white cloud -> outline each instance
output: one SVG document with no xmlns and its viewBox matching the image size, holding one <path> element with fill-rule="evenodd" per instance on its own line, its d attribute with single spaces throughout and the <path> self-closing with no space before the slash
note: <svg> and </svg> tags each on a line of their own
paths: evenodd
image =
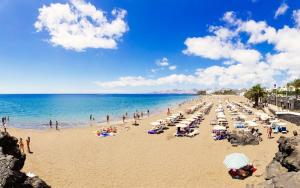
<svg viewBox="0 0 300 188">
<path fill-rule="evenodd" d="M 83 0 L 70 0 L 70 2 L 64 4 L 58 3 L 52 3 L 48 6 L 44 5 L 39 10 L 39 15 L 34 25 L 37 31 L 37 32 L 46 31 L 49 33 L 50 37 L 49 42 L 54 46 L 61 46 L 66 49 L 70 49 L 78 51 L 83 51 L 88 48 L 100 48 L 113 49 L 117 48 L 117 42 L 128 30 L 127 24 L 124 20 L 126 14 L 126 10 L 120 9 L 115 9 L 111 11 L 113 19 L 109 19 L 107 14 L 90 3 L 88 3 Z"/>
<path fill-rule="evenodd" d="M 246 41 L 250 44 L 255 44 L 267 41 L 268 43 L 272 43 L 275 40 L 276 36 L 276 29 L 272 27 L 268 26 L 268 25 L 265 21 L 261 21 L 257 22 L 253 20 L 248 20 L 250 21 L 242 22 L 241 22 L 240 26 L 236 29 L 240 32 L 245 32 L 249 34 L 250 35 L 248 41 Z"/>
<path fill-rule="evenodd" d="M 197 85 L 201 87 L 233 87 L 237 88 L 244 87 L 258 83 L 266 85 L 271 85 L 275 82 L 273 78 L 273 72 L 269 64 L 265 63 L 256 63 L 254 66 L 250 65 L 246 66 L 241 64 L 230 65 L 229 67 L 217 66 L 213 66 L 203 69 L 197 69 L 195 73 L 191 75 L 181 74 L 174 74 L 167 76 L 154 79 L 149 79 L 141 76 L 135 77 L 134 76 L 122 77 L 114 81 L 102 82 L 94 82 L 99 86 L 103 88 L 135 87 L 139 87 L 143 86 L 150 87 L 165 85 Z"/>
<path fill-rule="evenodd" d="M 293 13 L 293 18 L 297 27 L 300 28 L 300 9 L 296 10 L 294 10 Z"/>
<path fill-rule="evenodd" d="M 185 42 L 187 49 L 183 51 L 184 54 L 191 55 L 199 56 L 215 60 L 226 59 L 235 61 L 248 64 L 251 63 L 255 63 L 259 61 L 261 57 L 261 54 L 257 51 L 253 49 L 249 49 L 244 47 L 244 46 L 239 43 L 235 44 L 231 41 L 223 40 L 217 36 L 204 36 L 206 37 L 201 37 L 187 38 Z"/>
<path fill-rule="evenodd" d="M 213 34 L 201 37 L 187 38 L 185 44 L 187 47 L 183 52 L 188 55 L 192 55 L 215 60 L 226 60 L 222 63 L 229 67 L 217 67 L 213 66 L 200 70 L 197 74 L 206 75 L 202 78 L 207 80 L 208 83 L 214 84 L 235 86 L 236 85 L 242 86 L 244 84 L 249 86 L 252 83 L 261 83 L 266 85 L 270 85 L 275 82 L 275 76 L 287 76 L 286 80 L 291 80 L 300 76 L 300 31 L 299 27 L 292 28 L 287 26 L 277 30 L 273 27 L 269 26 L 265 21 L 258 21 L 250 20 L 244 21 L 237 18 L 234 12 L 226 12 L 222 19 L 225 23 L 225 26 L 210 26 L 209 32 Z M 273 49 L 268 54 L 263 55 L 255 49 L 255 45 L 265 42 L 273 45 Z M 300 21 L 300 9 L 292 13 L 297 26 Z M 241 34 L 246 33 L 248 37 L 242 39 Z M 246 43 L 240 42 L 243 40 L 244 42 L 246 38 Z"/>
<path fill-rule="evenodd" d="M 186 49 L 182 52 L 188 55 L 192 55 L 214 60 L 222 60 L 224 65 L 215 65 L 204 68 L 197 69 L 194 74 L 175 74 L 154 79 L 149 79 L 142 77 L 122 77 L 114 81 L 108 82 L 97 82 L 98 86 L 107 87 L 145 86 L 151 86 L 189 84 L 193 84 L 203 88 L 209 87 L 218 88 L 230 87 L 235 88 L 248 87 L 255 84 L 260 83 L 266 86 L 271 86 L 275 83 L 279 84 L 283 82 L 292 80 L 300 77 L 300 28 L 296 26 L 294 27 L 286 26 L 276 29 L 268 24 L 264 21 L 249 20 L 245 21 L 237 18 L 234 12 L 229 12 L 224 14 L 223 21 L 225 22 L 224 26 L 210 26 L 209 29 L 210 34 L 205 36 L 195 37 L 190 37 L 185 40 Z M 268 52 L 260 53 L 256 48 L 256 44 L 267 43 L 272 47 Z M 293 12 L 293 17 L 297 23 L 298 15 L 300 11 L 298 10 Z M 278 77 L 283 77 L 287 79 L 278 79 Z"/>
<path fill-rule="evenodd" d="M 289 8 L 287 4 L 286 3 L 282 3 L 278 9 L 276 11 L 274 17 L 275 19 L 279 17 L 278 16 L 284 15 L 288 9 Z"/>
<path fill-rule="evenodd" d="M 223 64 L 226 65 L 231 65 L 235 64 L 235 62 L 231 60 L 227 60 L 229 61 L 224 61 Z"/>
<path fill-rule="evenodd" d="M 190 84 L 194 83 L 195 77 L 191 75 L 175 74 L 173 74 L 168 76 L 155 79 L 148 79 L 144 77 L 140 76 L 135 77 L 135 76 L 120 77 L 119 79 L 115 81 L 103 82 L 98 82 L 100 81 L 94 82 L 99 86 L 105 88 L 125 87 L 129 86 L 133 87 L 144 86 L 150 86 L 167 85 L 171 85 L 183 83 Z"/>
<path fill-rule="evenodd" d="M 169 66 L 169 70 L 176 70 L 177 66 L 173 65 L 171 66 Z"/>
<path fill-rule="evenodd" d="M 169 61 L 168 58 L 164 57 L 163 58 L 156 61 L 156 64 L 159 66 L 168 66 L 169 65 Z"/>
</svg>

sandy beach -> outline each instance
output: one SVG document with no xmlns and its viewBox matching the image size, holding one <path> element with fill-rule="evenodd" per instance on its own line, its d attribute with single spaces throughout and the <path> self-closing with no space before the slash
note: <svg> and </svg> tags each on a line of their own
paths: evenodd
<svg viewBox="0 0 300 188">
<path fill-rule="evenodd" d="M 246 98 L 238 96 L 206 96 L 201 99 L 207 101 L 211 101 L 215 104 L 210 112 L 201 123 L 199 127 L 200 134 L 192 138 L 178 138 L 173 136 L 176 128 L 172 127 L 158 135 L 148 135 L 147 130 L 151 129 L 150 122 L 167 117 L 167 113 L 157 114 L 139 121 L 140 126 L 134 126 L 128 123 L 124 126 L 119 126 L 117 135 L 103 138 L 97 137 L 95 132 L 100 126 L 96 125 L 79 128 L 73 128 L 57 130 L 35 130 L 8 128 L 9 133 L 17 137 L 31 137 L 31 148 L 34 154 L 27 154 L 27 159 L 23 171 L 32 172 L 38 175 L 53 187 L 176 187 L 244 187 L 248 184 L 256 184 L 263 181 L 263 173 L 267 164 L 271 161 L 277 149 L 277 140 L 281 134 L 274 135 L 274 139 L 267 139 L 266 130 L 260 124 L 259 129 L 263 133 L 262 137 L 263 141 L 257 146 L 244 146 L 232 147 L 228 140 L 216 141 L 212 140 L 210 121 L 215 118 L 215 108 L 219 101 L 223 102 L 228 99 L 233 102 L 246 101 Z M 225 156 L 234 152 L 240 152 L 246 154 L 258 170 L 250 177 L 244 180 L 231 179 L 223 162 Z M 171 111 L 174 112 L 185 109 L 197 102 L 189 102 Z M 287 127 L 289 131 L 288 136 L 292 135 L 292 131 L 299 129 L 294 125 L 288 122 Z M 232 122 L 227 110 L 225 109 L 230 128 L 232 128 Z"/>
</svg>

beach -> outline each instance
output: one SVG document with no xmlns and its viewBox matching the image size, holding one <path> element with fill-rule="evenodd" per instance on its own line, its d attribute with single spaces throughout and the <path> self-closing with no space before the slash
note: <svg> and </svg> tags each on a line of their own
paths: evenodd
<svg viewBox="0 0 300 188">
<path fill-rule="evenodd" d="M 150 123 L 167 117 L 166 111 L 138 121 L 140 126 L 133 126 L 129 121 L 126 125 L 118 125 L 118 133 L 114 136 L 101 138 L 96 136 L 95 131 L 104 125 L 95 125 L 57 130 L 39 130 L 12 128 L 7 129 L 11 135 L 24 138 L 31 137 L 31 148 L 34 154 L 27 154 L 27 159 L 23 171 L 35 173 L 53 187 L 232 187 L 243 187 L 264 181 L 263 173 L 267 165 L 273 158 L 277 150 L 277 140 L 281 134 L 274 134 L 274 139 L 268 139 L 265 128 L 259 125 L 263 141 L 258 145 L 252 145 L 233 147 L 227 140 L 217 141 L 213 140 L 211 135 L 212 127 L 209 122 L 216 117 L 215 109 L 220 100 L 224 104 L 225 100 L 238 102 L 248 100 L 240 96 L 205 96 L 200 99 L 204 101 L 212 101 L 214 105 L 210 112 L 200 124 L 199 129 L 200 134 L 192 138 L 184 138 L 173 137 L 177 127 L 171 127 L 162 134 L 150 135 L 146 132 L 151 128 Z M 242 180 L 232 179 L 223 163 L 225 156 L 236 151 L 246 154 L 257 170 L 252 176 Z M 172 109 L 172 112 L 181 111 L 194 105 L 200 101 L 193 101 Z M 287 122 L 287 128 L 290 132 L 285 136 L 291 136 L 293 130 L 300 130 L 294 125 Z M 233 122 L 228 115 L 229 127 Z M 228 114 L 228 109 L 225 109 L 225 114 Z"/>
</svg>

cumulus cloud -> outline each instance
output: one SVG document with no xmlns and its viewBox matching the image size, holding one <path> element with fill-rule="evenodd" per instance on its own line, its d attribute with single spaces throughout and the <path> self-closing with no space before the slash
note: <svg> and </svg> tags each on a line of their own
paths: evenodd
<svg viewBox="0 0 300 188">
<path fill-rule="evenodd" d="M 182 84 L 191 85 L 195 84 L 204 87 L 226 87 L 228 86 L 237 88 L 242 87 L 246 87 L 253 84 L 260 83 L 265 84 L 274 83 L 273 72 L 269 70 L 270 66 L 266 63 L 258 63 L 253 66 L 244 66 L 240 64 L 232 65 L 228 67 L 217 66 L 213 66 L 203 69 L 197 69 L 195 73 L 190 75 L 184 74 L 174 74 L 167 76 L 161 77 L 154 79 L 149 79 L 141 76 L 133 77 L 135 76 L 121 77 L 118 79 L 113 81 L 103 82 L 94 82 L 99 86 L 105 88 L 133 87 L 147 86 L 149 87 L 165 85 L 178 85 Z M 251 72 L 248 70 L 251 69 Z"/>
<path fill-rule="evenodd" d="M 220 60 L 225 59 L 223 65 L 231 65 L 226 69 L 222 69 L 228 71 L 223 72 L 222 76 L 224 80 L 234 80 L 233 74 L 228 74 L 231 70 L 236 69 L 244 73 L 240 75 L 235 71 L 235 79 L 243 80 L 247 83 L 251 80 L 255 80 L 259 83 L 263 83 L 271 85 L 271 81 L 275 82 L 274 77 L 279 75 L 283 75 L 287 76 L 287 80 L 291 80 L 300 76 L 300 42 L 300 31 L 299 27 L 300 19 L 300 10 L 295 10 L 293 13 L 293 18 L 297 26 L 293 27 L 285 26 L 282 28 L 277 29 L 269 25 L 264 21 L 247 20 L 245 21 L 238 19 L 234 12 L 226 12 L 222 19 L 225 23 L 224 26 L 211 26 L 209 30 L 211 34 L 206 36 L 201 37 L 187 38 L 184 44 L 188 47 L 183 52 L 188 55 L 201 56 L 199 57 L 215 60 Z M 257 50 L 256 50 L 254 45 L 266 42 L 274 47 L 266 54 L 262 54 Z M 246 39 L 246 43 L 241 42 L 241 41 Z M 261 69 L 253 69 L 254 66 Z M 247 67 L 248 69 L 244 69 L 241 67 Z M 241 38 L 246 35 L 248 37 Z"/>
<path fill-rule="evenodd" d="M 171 66 L 169 66 L 169 70 L 176 70 L 177 66 L 173 65 Z"/>
<path fill-rule="evenodd" d="M 123 87 L 132 86 L 130 87 L 145 86 L 150 86 L 167 85 L 171 85 L 184 83 L 187 84 L 191 84 L 195 82 L 195 76 L 191 75 L 177 74 L 173 74 L 168 76 L 155 79 L 148 79 L 144 77 L 140 76 L 135 77 L 135 76 L 120 77 L 118 80 L 106 82 L 95 82 L 98 86 L 106 88 Z"/>
<path fill-rule="evenodd" d="M 71 0 L 65 4 L 59 3 L 52 3 L 49 5 L 44 5 L 39 10 L 39 15 L 34 25 L 36 32 L 47 31 L 50 37 L 49 42 L 54 46 L 61 46 L 64 48 L 79 51 L 83 51 L 88 48 L 98 48 L 113 49 L 117 48 L 117 42 L 128 30 L 128 26 L 124 19 L 126 15 L 126 10 L 120 9 L 113 9 L 111 12 L 111 18 L 102 10 L 97 8 L 93 5 L 83 0 Z"/>
<path fill-rule="evenodd" d="M 293 16 L 295 23 L 298 28 L 300 28 L 300 9 L 298 10 L 294 10 L 293 12 Z"/>
<path fill-rule="evenodd" d="M 190 84 L 194 84 L 204 88 L 205 87 L 223 88 L 228 87 L 236 88 L 247 87 L 259 83 L 265 86 L 271 86 L 275 83 L 280 84 L 300 77 L 300 34 L 299 21 L 300 9 L 293 12 L 293 18 L 296 24 L 294 27 L 286 26 L 277 29 L 269 25 L 266 21 L 245 20 L 239 19 L 234 12 L 229 12 L 225 13 L 222 20 L 224 24 L 220 26 L 210 26 L 208 30 L 209 34 L 205 36 L 195 37 L 188 37 L 185 41 L 186 49 L 182 52 L 187 55 L 191 55 L 213 60 L 223 61 L 223 65 L 215 65 L 204 68 L 197 69 L 194 74 L 174 74 L 154 79 L 148 79 L 144 77 L 122 77 L 114 81 L 108 82 L 97 82 L 98 86 L 105 87 L 148 86 Z M 259 52 L 256 48 L 256 44 L 268 43 L 272 49 L 266 52 Z M 286 79 L 278 81 L 277 77 L 285 77 Z"/>
<path fill-rule="evenodd" d="M 168 58 L 164 57 L 163 58 L 156 61 L 156 64 L 159 66 L 168 66 L 169 65 L 169 61 Z"/>
<path fill-rule="evenodd" d="M 280 6 L 280 8 L 279 6 L 275 13 L 274 17 L 275 19 L 279 17 L 278 16 L 284 15 L 288 9 L 289 8 L 287 4 L 286 3 L 282 3 Z"/>
</svg>

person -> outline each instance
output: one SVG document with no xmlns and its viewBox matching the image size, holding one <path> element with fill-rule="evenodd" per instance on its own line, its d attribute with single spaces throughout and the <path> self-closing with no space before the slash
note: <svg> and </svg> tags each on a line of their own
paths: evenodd
<svg viewBox="0 0 300 188">
<path fill-rule="evenodd" d="M 7 121 L 9 121 L 9 116 L 7 116 Z"/>
<path fill-rule="evenodd" d="M 143 118 L 143 112 L 141 112 L 141 118 Z"/>
<path fill-rule="evenodd" d="M 270 139 L 272 134 L 272 128 L 270 127 L 268 127 L 268 133 L 267 131 L 268 135 L 269 140 Z"/>
<path fill-rule="evenodd" d="M 92 113 L 90 116 L 90 122 L 92 119 Z"/>
<path fill-rule="evenodd" d="M 168 108 L 167 113 L 168 117 L 170 114 L 170 109 Z"/>
<path fill-rule="evenodd" d="M 24 151 L 24 144 L 22 138 L 20 138 L 19 141 L 19 147 L 22 153 L 26 153 Z"/>
<path fill-rule="evenodd" d="M 51 129 L 52 127 L 52 120 L 50 120 L 49 125 Z"/>
<path fill-rule="evenodd" d="M 5 124 L 3 124 L 3 128 L 5 133 L 7 132 L 7 129 Z"/>
<path fill-rule="evenodd" d="M 125 123 L 125 118 L 126 118 L 124 114 L 122 118 L 123 118 L 123 123 Z"/>
<path fill-rule="evenodd" d="M 125 115 L 127 119 L 128 116 L 128 113 L 126 111 Z"/>
<path fill-rule="evenodd" d="M 107 119 L 107 123 L 109 123 L 109 115 L 107 115 L 106 118 Z"/>
<path fill-rule="evenodd" d="M 56 130 L 58 130 L 58 121 L 56 121 Z"/>
<path fill-rule="evenodd" d="M 150 114 L 149 108 L 147 111 L 148 118 Z"/>
<path fill-rule="evenodd" d="M 28 153 L 32 153 L 30 147 L 30 137 L 27 137 L 26 142 L 27 149 Z"/>
</svg>

